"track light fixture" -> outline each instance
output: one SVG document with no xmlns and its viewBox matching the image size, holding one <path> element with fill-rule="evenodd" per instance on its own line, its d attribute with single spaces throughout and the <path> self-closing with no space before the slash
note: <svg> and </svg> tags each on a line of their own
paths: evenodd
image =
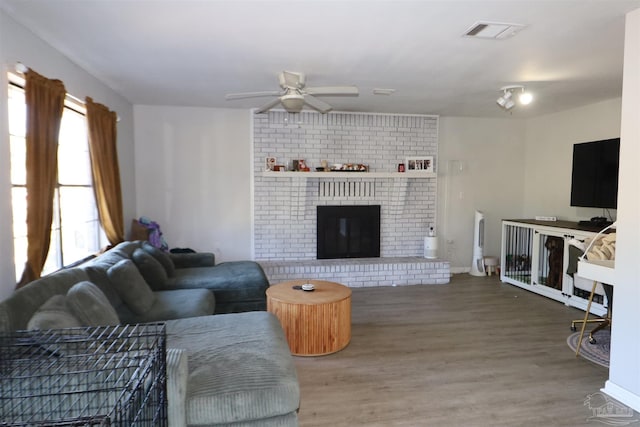
<svg viewBox="0 0 640 427">
<path fill-rule="evenodd" d="M 514 92 L 518 92 L 518 99 L 519 103 L 523 105 L 527 105 L 532 102 L 533 98 L 530 92 L 525 92 L 524 86 L 520 85 L 513 85 L 509 86 L 505 86 L 500 89 L 504 93 L 495 101 L 499 106 L 505 110 L 511 110 L 516 104 L 514 100 Z"/>
</svg>

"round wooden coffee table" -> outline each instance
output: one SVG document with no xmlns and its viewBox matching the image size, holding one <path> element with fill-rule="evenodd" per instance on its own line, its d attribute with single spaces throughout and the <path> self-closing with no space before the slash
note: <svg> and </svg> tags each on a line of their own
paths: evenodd
<svg viewBox="0 0 640 427">
<path fill-rule="evenodd" d="M 295 280 L 284 282 L 270 287 L 266 292 L 267 298 L 267 310 L 277 316 L 284 330 L 292 354 L 299 356 L 317 356 L 330 354 L 339 351 L 348 345 L 351 337 L 351 290 L 346 286 L 332 282 L 317 280 Z M 312 291 L 305 291 L 293 288 L 309 282 L 316 288 Z"/>
</svg>

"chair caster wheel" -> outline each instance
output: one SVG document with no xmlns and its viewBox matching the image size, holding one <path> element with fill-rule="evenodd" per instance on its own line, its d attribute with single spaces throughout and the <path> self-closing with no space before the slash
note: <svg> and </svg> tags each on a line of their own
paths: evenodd
<svg viewBox="0 0 640 427">
<path fill-rule="evenodd" d="M 588 340 L 590 344 L 595 344 L 597 343 L 596 339 L 591 336 L 589 336 Z"/>
<path fill-rule="evenodd" d="M 572 332 L 576 332 L 577 331 L 577 327 L 575 325 L 571 325 L 570 329 L 571 329 Z"/>
</svg>

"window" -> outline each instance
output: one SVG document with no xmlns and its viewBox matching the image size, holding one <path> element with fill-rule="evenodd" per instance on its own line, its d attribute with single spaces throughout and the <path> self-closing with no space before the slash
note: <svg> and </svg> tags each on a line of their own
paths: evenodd
<svg viewBox="0 0 640 427">
<path fill-rule="evenodd" d="M 54 212 L 49 253 L 42 274 L 47 274 L 97 252 L 106 244 L 106 239 L 100 225 L 93 190 L 84 106 L 69 99 L 65 103 L 59 138 L 58 155 L 58 182 L 54 197 Z M 26 225 L 27 205 L 26 182 L 26 114 L 24 83 L 10 74 L 9 95 L 9 122 L 11 165 L 14 254 L 17 281 L 21 277 L 27 257 L 27 229 Z"/>
</svg>

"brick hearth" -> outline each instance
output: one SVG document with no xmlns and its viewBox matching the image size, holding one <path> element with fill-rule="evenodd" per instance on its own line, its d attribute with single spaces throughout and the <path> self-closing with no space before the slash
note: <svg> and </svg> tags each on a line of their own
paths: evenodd
<svg viewBox="0 0 640 427">
<path fill-rule="evenodd" d="M 329 260 L 275 261 L 259 261 L 268 277 L 271 284 L 294 279 L 315 279 L 333 281 L 352 287 L 395 286 L 429 284 L 449 284 L 450 276 L 449 262 L 440 260 L 434 260 L 417 257 L 397 257 L 395 258 L 368 258 Z"/>
</svg>

